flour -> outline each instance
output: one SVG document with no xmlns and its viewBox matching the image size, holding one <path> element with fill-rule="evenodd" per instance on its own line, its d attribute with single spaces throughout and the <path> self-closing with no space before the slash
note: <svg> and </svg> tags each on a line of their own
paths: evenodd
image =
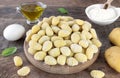
<svg viewBox="0 0 120 78">
<path fill-rule="evenodd" d="M 90 17 L 94 20 L 99 21 L 104 21 L 114 19 L 116 17 L 116 13 L 114 9 L 113 8 L 103 9 L 102 9 L 98 7 L 91 9 L 89 12 Z"/>
</svg>

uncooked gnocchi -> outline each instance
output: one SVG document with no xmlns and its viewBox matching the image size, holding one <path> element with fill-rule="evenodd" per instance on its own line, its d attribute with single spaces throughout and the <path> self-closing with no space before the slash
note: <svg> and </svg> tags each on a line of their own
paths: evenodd
<svg viewBox="0 0 120 78">
<path fill-rule="evenodd" d="M 40 37 L 45 35 L 45 30 L 41 30 L 37 33 Z"/>
<path fill-rule="evenodd" d="M 84 23 L 84 21 L 79 19 L 77 19 L 75 20 L 78 25 L 82 26 Z"/>
<path fill-rule="evenodd" d="M 52 42 L 50 41 L 45 41 L 43 44 L 42 50 L 45 51 L 45 52 L 50 50 L 53 46 Z"/>
<path fill-rule="evenodd" d="M 19 67 L 17 66 L 22 66 L 23 62 L 22 58 L 19 56 L 15 56 L 13 60 L 14 60 L 14 61 L 15 66 Z"/>
<path fill-rule="evenodd" d="M 55 31 L 53 32 L 57 34 L 60 30 L 60 28 L 56 26 L 52 26 L 52 30 Z"/>
<path fill-rule="evenodd" d="M 102 45 L 102 43 L 97 39 L 92 39 L 92 43 L 98 47 L 101 47 Z"/>
<path fill-rule="evenodd" d="M 69 36 L 71 32 L 67 30 L 61 30 L 58 32 L 58 36 L 63 37 L 68 37 Z"/>
<path fill-rule="evenodd" d="M 33 36 L 32 34 L 31 40 L 33 40 L 37 42 L 40 37 L 38 34 L 34 34 Z"/>
<path fill-rule="evenodd" d="M 75 23 L 72 27 L 72 30 L 75 32 L 80 30 L 80 26 L 76 24 Z"/>
<path fill-rule="evenodd" d="M 100 46 L 101 48 L 102 44 L 99 40 L 97 36 L 97 34 L 95 30 L 89 22 L 81 20 L 82 19 L 74 19 L 73 17 L 67 16 L 49 16 L 51 17 L 46 17 L 41 20 L 38 24 L 33 26 L 26 34 L 26 39 L 25 39 L 29 46 L 28 47 L 28 54 L 29 52 L 32 56 L 33 54 L 34 59 L 38 61 L 43 62 L 48 65 L 58 65 L 56 64 L 62 65 L 75 66 L 79 64 L 87 62 L 87 61 L 92 59 L 94 56 L 94 54 L 98 52 Z"/>
<path fill-rule="evenodd" d="M 51 27 L 47 27 L 46 30 L 46 35 L 48 36 L 52 36 L 54 34 L 52 28 Z"/>
<path fill-rule="evenodd" d="M 87 61 L 87 56 L 85 54 L 81 53 L 77 53 L 76 55 L 75 53 L 75 59 L 76 57 L 77 61 L 83 63 Z"/>
<path fill-rule="evenodd" d="M 85 21 L 82 27 L 83 30 L 89 31 L 91 28 L 92 27 L 90 23 L 86 21 Z"/>
<path fill-rule="evenodd" d="M 48 26 L 49 28 L 49 24 L 46 22 L 44 22 L 41 26 L 42 30 L 45 30 Z"/>
<path fill-rule="evenodd" d="M 27 66 L 25 66 L 23 67 L 17 71 L 17 74 L 20 76 L 27 76 L 30 72 L 30 68 Z"/>
<path fill-rule="evenodd" d="M 40 61 L 44 60 L 45 56 L 46 56 L 46 52 L 42 51 L 35 53 L 34 58 L 36 60 L 42 60 Z"/>
<path fill-rule="evenodd" d="M 103 78 L 105 75 L 106 74 L 102 71 L 98 70 L 92 70 L 90 73 L 91 77 L 96 78 Z"/>
<path fill-rule="evenodd" d="M 71 36 L 71 41 L 74 43 L 79 43 L 80 39 L 80 35 L 76 33 L 73 33 Z"/>
<path fill-rule="evenodd" d="M 32 32 L 33 34 L 37 33 L 40 29 L 40 26 L 36 25 L 35 24 L 32 28 Z"/>
<path fill-rule="evenodd" d="M 55 41 L 54 42 L 54 46 L 58 48 L 61 47 L 65 46 L 66 45 L 66 41 L 64 40 L 57 40 Z"/>
<path fill-rule="evenodd" d="M 47 53 L 50 55 L 54 57 L 56 57 L 60 55 L 60 49 L 58 48 L 54 48 L 52 49 Z"/>
<path fill-rule="evenodd" d="M 72 57 L 68 57 L 67 60 L 67 64 L 70 66 L 74 66 L 78 65 L 78 61 L 74 58 Z"/>
<path fill-rule="evenodd" d="M 57 57 L 57 63 L 61 65 L 65 65 L 66 61 L 66 59 L 67 57 L 63 55 L 61 55 Z"/>
<path fill-rule="evenodd" d="M 77 53 L 82 52 L 82 47 L 80 45 L 76 44 L 71 44 L 70 47 L 72 51 L 72 52 Z"/>
<path fill-rule="evenodd" d="M 52 21 L 52 25 L 56 25 L 55 26 L 59 23 L 60 19 L 57 17 L 53 17 Z"/>
<path fill-rule="evenodd" d="M 43 44 L 45 41 L 50 40 L 50 37 L 46 36 L 42 36 L 39 40 L 38 42 L 41 44 Z"/>
<path fill-rule="evenodd" d="M 66 56 L 70 56 L 71 52 L 70 48 L 68 47 L 61 47 L 60 50 L 62 54 Z"/>
<path fill-rule="evenodd" d="M 90 43 L 86 40 L 80 40 L 79 45 L 80 45 L 84 48 L 87 48 L 89 44 Z"/>
<path fill-rule="evenodd" d="M 54 57 L 50 56 L 46 56 L 45 59 L 45 63 L 49 65 L 56 65 L 57 63 L 57 61 Z"/>
</svg>

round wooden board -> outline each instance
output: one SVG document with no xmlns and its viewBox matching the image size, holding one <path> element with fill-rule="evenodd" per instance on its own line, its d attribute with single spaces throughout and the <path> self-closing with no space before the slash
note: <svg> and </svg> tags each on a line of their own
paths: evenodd
<svg viewBox="0 0 120 78">
<path fill-rule="evenodd" d="M 79 72 L 87 68 L 94 63 L 97 58 L 99 54 L 99 52 L 95 54 L 94 55 L 93 59 L 90 60 L 84 63 L 79 63 L 79 65 L 71 67 L 67 65 L 62 66 L 60 65 L 50 66 L 41 61 L 38 61 L 34 59 L 33 55 L 29 54 L 28 51 L 28 47 L 29 47 L 27 42 L 25 40 L 24 45 L 24 51 L 27 58 L 34 66 L 40 69 L 49 73 L 60 74 L 70 74 Z"/>
</svg>

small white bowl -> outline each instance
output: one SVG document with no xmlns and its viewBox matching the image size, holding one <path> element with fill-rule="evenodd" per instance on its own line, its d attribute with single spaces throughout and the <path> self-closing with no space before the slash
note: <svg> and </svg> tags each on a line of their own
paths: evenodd
<svg viewBox="0 0 120 78">
<path fill-rule="evenodd" d="M 112 19 L 109 20 L 99 21 L 92 18 L 91 17 L 89 13 L 89 11 L 97 7 L 99 8 L 103 6 L 103 4 L 96 4 L 88 6 L 85 10 L 85 12 L 88 18 L 93 22 L 99 25 L 108 25 L 114 22 L 119 18 L 120 14 L 120 8 L 117 8 L 113 6 L 109 7 L 111 8 L 115 11 L 116 17 Z"/>
</svg>

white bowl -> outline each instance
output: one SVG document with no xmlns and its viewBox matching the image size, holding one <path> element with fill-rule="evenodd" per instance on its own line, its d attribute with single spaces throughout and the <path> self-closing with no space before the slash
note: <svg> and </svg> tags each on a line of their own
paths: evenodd
<svg viewBox="0 0 120 78">
<path fill-rule="evenodd" d="M 85 10 L 85 12 L 88 18 L 93 22 L 99 25 L 108 25 L 114 22 L 119 18 L 120 14 L 120 8 L 117 8 L 113 6 L 109 7 L 111 8 L 115 11 L 116 17 L 112 19 L 109 20 L 99 21 L 92 18 L 91 17 L 89 13 L 89 11 L 97 7 L 99 8 L 103 6 L 103 4 L 96 4 L 88 6 Z"/>
</svg>

